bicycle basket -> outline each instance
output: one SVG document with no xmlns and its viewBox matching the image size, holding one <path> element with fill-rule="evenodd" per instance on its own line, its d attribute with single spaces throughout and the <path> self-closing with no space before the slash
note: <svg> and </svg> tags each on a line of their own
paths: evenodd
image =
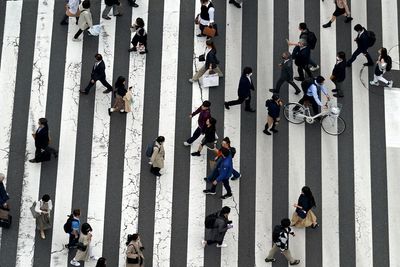
<svg viewBox="0 0 400 267">
<path fill-rule="evenodd" d="M 329 103 L 329 115 L 332 116 L 337 116 L 335 117 L 339 116 L 342 108 L 342 104 L 340 103 Z"/>
</svg>

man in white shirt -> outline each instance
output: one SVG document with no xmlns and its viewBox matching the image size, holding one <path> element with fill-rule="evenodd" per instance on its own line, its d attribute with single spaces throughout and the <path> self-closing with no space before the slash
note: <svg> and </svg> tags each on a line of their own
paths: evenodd
<svg viewBox="0 0 400 267">
<path fill-rule="evenodd" d="M 322 106 L 322 103 L 318 95 L 318 91 L 319 91 L 324 94 L 327 98 L 329 100 L 330 98 L 328 94 L 328 92 L 325 86 L 324 85 L 325 78 L 321 76 L 318 76 L 314 81 L 308 88 L 302 99 L 298 102 L 303 105 L 305 101 L 311 102 L 314 115 L 318 114 L 319 112 L 319 106 Z"/>
</svg>

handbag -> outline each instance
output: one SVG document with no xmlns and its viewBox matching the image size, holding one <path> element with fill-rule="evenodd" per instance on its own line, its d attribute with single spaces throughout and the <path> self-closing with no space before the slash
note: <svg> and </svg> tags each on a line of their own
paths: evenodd
<svg viewBox="0 0 400 267">
<path fill-rule="evenodd" d="M 81 242 L 78 242 L 77 245 L 77 249 L 82 251 L 86 251 L 87 248 L 88 247 Z"/>
<path fill-rule="evenodd" d="M 206 61 L 205 60 L 205 56 L 203 53 L 201 56 L 200 54 L 198 58 L 200 62 Z"/>
<path fill-rule="evenodd" d="M 216 29 L 212 26 L 207 26 L 209 27 L 204 27 L 202 34 L 207 36 L 210 37 L 214 37 L 216 34 Z"/>
<path fill-rule="evenodd" d="M 307 214 L 308 213 L 303 210 L 299 208 L 296 208 L 296 212 L 297 214 L 300 218 L 305 219 Z"/>
<path fill-rule="evenodd" d="M 31 205 L 30 210 L 32 214 L 33 218 L 35 218 L 35 219 L 41 215 L 37 212 L 36 212 L 35 208 L 37 204 L 37 203 L 35 200 L 32 204 L 32 207 Z"/>
<path fill-rule="evenodd" d="M 219 78 L 218 74 L 212 74 L 206 73 L 200 78 L 200 82 L 203 87 L 214 87 L 219 86 Z"/>
<path fill-rule="evenodd" d="M 132 258 L 127 257 L 127 263 L 130 264 L 138 264 L 142 265 L 143 263 L 143 259 L 140 255 L 136 256 L 138 257 Z M 135 246 L 131 244 L 134 248 L 137 255 L 137 251 Z"/>
</svg>

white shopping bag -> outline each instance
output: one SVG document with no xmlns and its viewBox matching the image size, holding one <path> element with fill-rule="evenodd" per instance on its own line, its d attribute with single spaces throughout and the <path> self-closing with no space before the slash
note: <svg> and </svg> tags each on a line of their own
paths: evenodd
<svg viewBox="0 0 400 267">
<path fill-rule="evenodd" d="M 94 26 L 90 27 L 88 31 L 90 35 L 95 36 L 99 36 L 99 35 L 101 31 L 101 25 L 92 25 Z"/>
<path fill-rule="evenodd" d="M 217 73 L 211 74 L 210 75 L 207 71 L 200 79 L 200 83 L 202 86 L 203 87 L 214 87 L 219 86 L 219 77 Z"/>
</svg>

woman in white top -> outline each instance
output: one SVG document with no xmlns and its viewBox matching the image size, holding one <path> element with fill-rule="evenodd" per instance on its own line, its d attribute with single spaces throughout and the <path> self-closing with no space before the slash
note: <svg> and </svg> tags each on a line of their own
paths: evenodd
<svg viewBox="0 0 400 267">
<path fill-rule="evenodd" d="M 208 26 L 212 26 L 214 23 L 214 17 L 215 9 L 211 1 L 212 0 L 200 0 L 202 5 L 201 6 L 201 10 L 199 15 L 198 18 L 200 32 L 201 33 L 196 36 L 200 37 L 205 36 L 203 33 L 204 28 Z"/>
<path fill-rule="evenodd" d="M 50 214 L 53 207 L 52 202 L 49 195 L 46 194 L 42 196 L 41 200 L 37 201 L 35 208 L 35 212 L 36 211 L 38 215 L 36 218 L 36 229 L 40 231 L 40 235 L 42 239 L 45 239 L 45 235 L 44 230 L 51 229 L 52 227 L 50 218 Z"/>
<path fill-rule="evenodd" d="M 90 1 L 88 0 L 84 0 L 79 6 L 80 14 L 78 22 L 79 29 L 72 40 L 75 41 L 80 41 L 80 39 L 78 38 L 82 33 L 84 31 L 88 29 L 93 26 L 92 15 L 90 9 Z"/>
<path fill-rule="evenodd" d="M 383 74 L 388 70 L 390 70 L 391 66 L 389 68 L 387 64 L 391 64 L 391 61 L 387 53 L 387 49 L 383 47 L 378 50 L 379 56 L 377 61 L 376 64 L 374 75 L 374 80 L 369 82 L 371 83 L 370 84 L 375 86 L 379 86 L 379 81 L 383 82 L 385 85 L 391 88 L 393 85 L 393 81 L 389 81 L 383 77 Z"/>
</svg>

